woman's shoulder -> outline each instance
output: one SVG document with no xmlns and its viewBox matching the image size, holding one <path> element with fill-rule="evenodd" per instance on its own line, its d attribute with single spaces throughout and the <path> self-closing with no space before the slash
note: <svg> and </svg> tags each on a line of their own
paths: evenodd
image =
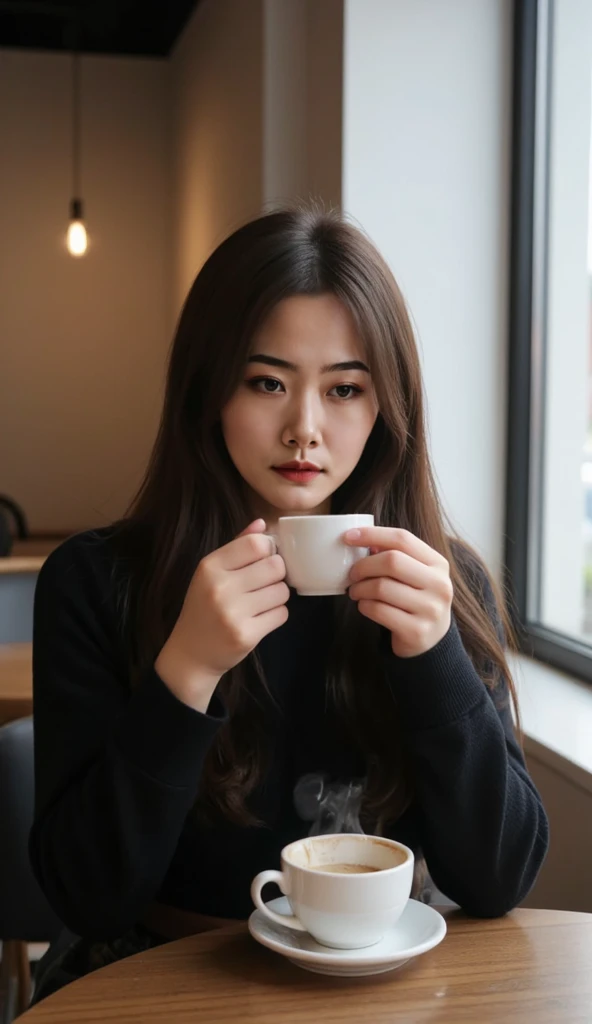
<svg viewBox="0 0 592 1024">
<path fill-rule="evenodd" d="M 46 559 L 39 573 L 35 598 L 42 601 L 45 595 L 50 599 L 55 599 L 60 595 L 76 599 L 90 592 L 107 597 L 113 589 L 118 574 L 116 570 L 121 561 L 116 545 L 117 529 L 113 526 L 84 531 L 73 535 L 59 545 Z"/>
<path fill-rule="evenodd" d="M 38 649 L 46 637 L 92 637 L 95 644 L 103 650 L 120 649 L 120 645 L 126 643 L 126 628 L 129 618 L 129 574 L 118 527 L 108 527 L 81 532 L 70 537 L 51 553 L 41 568 L 37 582 L 34 605 L 34 639 Z"/>
<path fill-rule="evenodd" d="M 97 566 L 114 561 L 113 542 L 115 527 L 110 527 L 91 529 L 74 534 L 63 541 L 49 554 L 40 570 L 40 574 L 49 575 L 72 571 L 73 567 L 90 566 Z"/>
</svg>

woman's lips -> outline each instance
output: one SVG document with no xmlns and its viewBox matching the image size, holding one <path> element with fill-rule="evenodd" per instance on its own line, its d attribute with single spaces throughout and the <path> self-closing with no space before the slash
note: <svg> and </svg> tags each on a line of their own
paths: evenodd
<svg viewBox="0 0 592 1024">
<path fill-rule="evenodd" d="M 286 469 L 275 467 L 273 467 L 274 471 L 289 481 L 297 483 L 307 483 L 311 482 L 318 477 L 323 470 L 311 469 L 305 469 L 301 470 L 293 469 Z"/>
</svg>

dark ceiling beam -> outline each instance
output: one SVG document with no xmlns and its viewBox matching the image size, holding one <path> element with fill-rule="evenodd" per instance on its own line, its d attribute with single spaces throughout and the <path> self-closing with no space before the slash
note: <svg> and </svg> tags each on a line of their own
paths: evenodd
<svg viewBox="0 0 592 1024">
<path fill-rule="evenodd" d="M 67 51 L 78 51 L 82 53 L 162 57 L 167 56 L 199 0 L 46 0 L 0 0 L 0 47 L 27 48 L 62 52 Z"/>
</svg>

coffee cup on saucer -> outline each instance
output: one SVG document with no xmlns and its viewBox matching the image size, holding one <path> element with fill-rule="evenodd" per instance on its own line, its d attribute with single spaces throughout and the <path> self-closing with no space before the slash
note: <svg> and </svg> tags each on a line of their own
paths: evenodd
<svg viewBox="0 0 592 1024">
<path fill-rule="evenodd" d="M 281 852 L 281 871 L 267 870 L 257 875 L 251 886 L 251 896 L 259 911 L 277 924 L 299 931 L 308 932 L 319 944 L 337 949 L 359 949 L 378 943 L 399 918 L 409 900 L 413 878 L 414 858 L 412 850 L 397 841 L 360 834 L 339 834 L 308 837 L 286 846 Z M 293 915 L 278 914 L 262 900 L 262 888 L 269 883 L 275 883 L 288 898 Z"/>
</svg>

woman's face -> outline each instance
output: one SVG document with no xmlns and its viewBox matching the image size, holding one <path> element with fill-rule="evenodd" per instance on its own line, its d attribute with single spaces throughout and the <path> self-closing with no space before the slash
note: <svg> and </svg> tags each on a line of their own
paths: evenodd
<svg viewBox="0 0 592 1024">
<path fill-rule="evenodd" d="M 379 412 L 362 346 L 349 311 L 332 294 L 314 297 L 298 296 L 280 301 L 254 337 L 244 379 L 224 409 L 221 417 L 223 434 L 231 459 L 250 489 L 253 513 L 273 524 L 280 515 L 330 513 L 330 497 L 351 474 L 359 460 Z"/>
</svg>

